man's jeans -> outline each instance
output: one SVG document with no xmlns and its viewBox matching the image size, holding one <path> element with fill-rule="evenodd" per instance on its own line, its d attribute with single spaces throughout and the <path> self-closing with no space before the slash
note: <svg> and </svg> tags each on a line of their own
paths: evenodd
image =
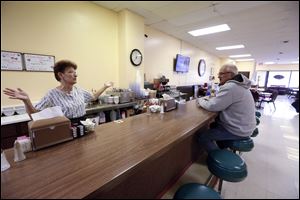
<svg viewBox="0 0 300 200">
<path fill-rule="evenodd" d="M 226 130 L 221 126 L 219 125 L 217 125 L 212 128 L 205 131 L 199 134 L 199 136 L 198 140 L 201 146 L 208 152 L 212 151 L 213 150 L 219 149 L 220 148 L 216 145 L 215 141 L 230 140 L 234 140 L 245 139 L 245 137 L 237 136 L 231 133 Z"/>
</svg>

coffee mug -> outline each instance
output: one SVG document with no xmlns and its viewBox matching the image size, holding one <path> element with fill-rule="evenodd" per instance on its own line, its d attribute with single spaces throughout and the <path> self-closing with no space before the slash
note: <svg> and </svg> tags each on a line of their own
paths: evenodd
<svg viewBox="0 0 300 200">
<path fill-rule="evenodd" d="M 114 96 L 114 103 L 117 104 L 119 103 L 119 96 Z"/>
</svg>

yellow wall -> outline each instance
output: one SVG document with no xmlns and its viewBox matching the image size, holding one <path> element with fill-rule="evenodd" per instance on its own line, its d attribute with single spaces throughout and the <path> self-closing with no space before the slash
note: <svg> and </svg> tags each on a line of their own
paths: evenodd
<svg viewBox="0 0 300 200">
<path fill-rule="evenodd" d="M 236 65 L 239 71 L 250 71 L 250 74 L 249 77 L 251 81 L 253 77 L 252 78 L 254 71 L 255 73 L 255 62 L 251 61 L 246 61 L 244 62 L 236 62 Z"/>
<path fill-rule="evenodd" d="M 131 83 L 135 83 L 139 84 L 140 88 L 143 88 L 144 82 L 143 78 L 144 70 L 144 61 L 142 61 L 141 65 L 137 66 L 133 66 L 130 61 L 130 54 L 133 49 L 139 49 L 143 55 L 143 59 L 145 57 L 144 52 L 144 18 L 131 12 L 124 10 L 119 13 L 119 55 L 120 63 L 119 77 L 120 87 L 124 88 L 128 88 Z"/>
<path fill-rule="evenodd" d="M 74 61 L 78 66 L 78 86 L 89 90 L 102 87 L 104 82 L 111 80 L 118 86 L 119 84 L 119 68 L 118 13 L 111 11 L 89 2 L 1 2 L 1 50 L 5 50 L 32 53 L 41 54 L 54 55 L 56 61 L 63 59 L 68 59 Z M 53 72 L 17 72 L 1 71 L 1 91 L 5 88 L 6 87 L 15 88 L 20 87 L 28 92 L 33 101 L 38 101 L 50 89 L 60 84 L 54 78 Z M 10 105 L 21 104 L 16 100 L 11 100 L 1 93 L 1 105 Z"/>
<path fill-rule="evenodd" d="M 177 85 L 175 86 L 198 84 L 208 82 L 208 78 L 211 73 L 211 68 L 213 68 L 213 73 L 217 73 L 216 70 L 220 64 L 220 59 L 213 55 L 205 52 L 189 44 L 178 39 L 146 26 L 145 29 L 145 33 L 149 36 L 145 40 L 145 71 L 146 81 L 153 82 L 153 79 L 158 77 L 164 74 L 169 80 L 169 85 Z M 191 57 L 189 71 L 188 73 L 178 73 L 173 70 L 174 66 L 173 59 L 176 58 L 176 54 L 180 54 Z M 207 66 L 205 74 L 202 78 L 198 76 L 198 63 L 200 59 L 205 59 Z"/>
</svg>

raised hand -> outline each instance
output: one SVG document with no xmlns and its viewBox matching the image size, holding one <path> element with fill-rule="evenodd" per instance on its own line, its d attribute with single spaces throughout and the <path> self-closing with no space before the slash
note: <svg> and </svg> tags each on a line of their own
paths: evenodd
<svg viewBox="0 0 300 200">
<path fill-rule="evenodd" d="M 103 85 L 106 87 L 110 87 L 113 86 L 113 82 L 107 82 Z"/>
<path fill-rule="evenodd" d="M 28 94 L 21 89 L 19 88 L 17 88 L 17 90 L 12 89 L 8 88 L 5 88 L 3 91 L 5 95 L 9 96 L 10 99 L 28 100 L 29 98 Z"/>
</svg>

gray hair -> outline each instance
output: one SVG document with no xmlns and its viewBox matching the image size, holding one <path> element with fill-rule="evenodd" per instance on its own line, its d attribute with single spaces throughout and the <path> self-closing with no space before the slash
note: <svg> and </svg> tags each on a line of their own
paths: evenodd
<svg viewBox="0 0 300 200">
<path fill-rule="evenodd" d="M 239 74 L 238 73 L 238 70 L 236 66 L 237 65 L 231 64 L 225 64 L 221 67 L 227 71 L 225 72 L 231 72 L 235 75 Z"/>
</svg>

